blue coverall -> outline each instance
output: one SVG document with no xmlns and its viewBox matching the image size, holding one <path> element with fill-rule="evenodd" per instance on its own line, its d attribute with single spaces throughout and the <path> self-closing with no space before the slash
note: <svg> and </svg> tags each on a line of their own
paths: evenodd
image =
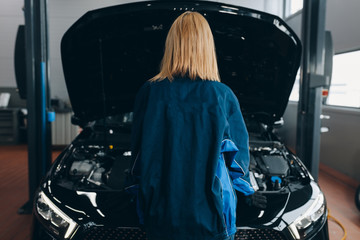
<svg viewBox="0 0 360 240">
<path fill-rule="evenodd" d="M 153 82 L 146 82 L 139 91 L 135 102 L 132 138 L 132 149 L 134 161 L 131 173 L 139 178 L 139 216 L 144 225 L 148 239 L 165 240 L 224 240 L 236 233 L 236 197 L 235 190 L 240 191 L 245 195 L 253 194 L 254 190 L 249 183 L 248 171 L 249 167 L 249 154 L 248 135 L 237 98 L 229 87 L 220 82 L 197 79 L 191 80 L 185 77 L 177 77 L 173 81 L 165 80 Z"/>
</svg>

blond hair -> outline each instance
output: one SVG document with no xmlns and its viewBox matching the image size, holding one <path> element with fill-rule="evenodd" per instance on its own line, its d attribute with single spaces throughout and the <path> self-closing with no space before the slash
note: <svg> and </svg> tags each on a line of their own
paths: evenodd
<svg viewBox="0 0 360 240">
<path fill-rule="evenodd" d="M 193 80 L 197 78 L 205 80 L 220 81 L 215 50 L 214 39 L 209 25 L 207 21 L 200 13 L 187 11 L 180 15 L 173 23 L 169 31 L 166 39 L 164 55 L 161 62 L 160 71 L 157 75 L 150 79 L 150 81 L 159 81 L 167 78 L 171 81 L 176 76 L 186 76 Z"/>
</svg>

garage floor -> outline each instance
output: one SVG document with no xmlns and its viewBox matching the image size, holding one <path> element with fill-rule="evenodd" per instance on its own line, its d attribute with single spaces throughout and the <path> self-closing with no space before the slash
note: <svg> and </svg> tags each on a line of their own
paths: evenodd
<svg viewBox="0 0 360 240">
<path fill-rule="evenodd" d="M 27 145 L 19 146 L 0 146 L 0 240 L 30 240 L 31 219 L 31 215 L 18 215 L 17 211 L 28 199 L 28 188 L 27 184 L 28 180 L 27 165 Z M 355 188 L 359 183 L 321 164 L 319 176 L 319 183 L 326 197 L 331 215 L 340 221 L 344 226 L 347 232 L 347 240 L 360 240 L 360 213 L 355 206 L 354 201 Z M 334 222 L 330 220 L 329 225 L 330 240 L 338 240 L 342 239 L 343 233 L 342 229 Z M 61 152 L 56 151 L 52 153 L 54 158 Z"/>
</svg>

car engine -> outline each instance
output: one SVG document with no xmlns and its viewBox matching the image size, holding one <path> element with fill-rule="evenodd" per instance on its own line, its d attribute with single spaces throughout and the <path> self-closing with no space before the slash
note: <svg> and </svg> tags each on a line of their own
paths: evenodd
<svg viewBox="0 0 360 240">
<path fill-rule="evenodd" d="M 291 169 L 295 169 L 293 159 L 291 159 L 292 156 L 283 145 L 279 142 L 274 141 L 268 142 L 264 142 L 259 141 L 255 142 L 250 142 L 250 175 L 251 183 L 255 190 L 266 191 L 277 191 L 286 186 L 289 181 L 289 177 L 290 177 L 297 173 Z"/>
<path fill-rule="evenodd" d="M 131 152 L 126 150 L 113 149 L 113 146 L 91 145 L 82 144 L 73 147 L 67 157 L 64 157 L 64 164 L 58 171 L 58 183 L 63 186 L 75 190 L 93 189 L 116 190 L 120 190 L 126 188 L 126 181 L 129 176 L 131 165 Z M 288 151 L 284 145 L 276 141 L 255 141 L 250 143 L 250 177 L 251 183 L 255 190 L 264 191 L 279 191 L 284 189 L 289 183 L 301 181 L 306 178 L 305 173 L 302 166 L 294 155 Z"/>
<path fill-rule="evenodd" d="M 88 189 L 120 190 L 124 188 L 126 179 L 128 175 L 129 168 L 131 164 L 131 152 L 115 149 L 109 149 L 114 147 L 113 146 L 89 145 L 74 146 L 68 157 L 64 156 L 64 162 L 61 169 L 57 169 L 58 180 L 58 184 L 73 190 Z"/>
</svg>

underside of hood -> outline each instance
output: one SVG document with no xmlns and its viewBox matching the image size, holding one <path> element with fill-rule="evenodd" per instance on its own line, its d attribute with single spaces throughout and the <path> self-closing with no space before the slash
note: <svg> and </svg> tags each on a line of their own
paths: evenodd
<svg viewBox="0 0 360 240">
<path fill-rule="evenodd" d="M 200 12 L 208 20 L 214 36 L 221 81 L 229 86 L 234 92 L 238 98 L 244 115 L 256 118 L 260 121 L 270 124 L 280 119 L 284 113 L 300 62 L 301 52 L 300 40 L 290 28 L 278 17 L 254 10 L 213 2 L 198 1 L 184 2 L 173 2 L 156 1 L 133 3 L 109 7 L 88 12 L 73 24 L 64 35 L 61 44 L 62 61 L 65 78 L 75 118 L 82 123 L 121 113 L 132 111 L 136 93 L 143 83 L 158 73 L 161 59 L 163 55 L 166 35 L 173 22 L 182 12 L 190 10 Z"/>
</svg>

